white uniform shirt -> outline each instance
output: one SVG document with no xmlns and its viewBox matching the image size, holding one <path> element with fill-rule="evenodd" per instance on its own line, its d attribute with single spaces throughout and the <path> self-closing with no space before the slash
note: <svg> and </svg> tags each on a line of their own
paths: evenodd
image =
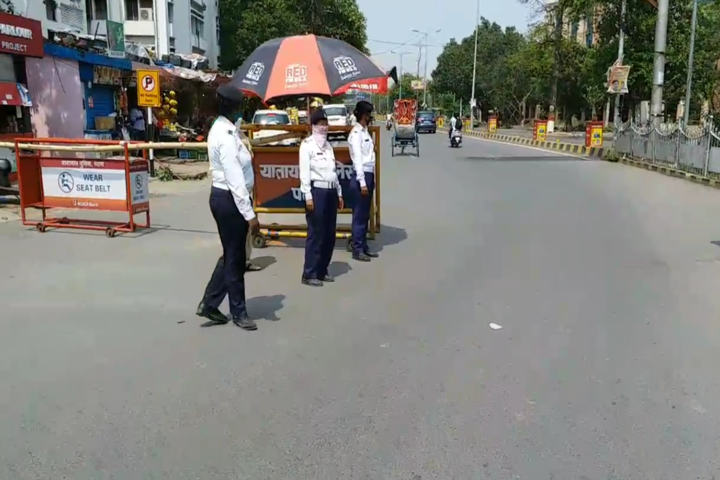
<svg viewBox="0 0 720 480">
<path fill-rule="evenodd" d="M 251 155 L 243 143 L 234 124 L 225 117 L 219 116 L 213 124 L 208 135 L 209 164 L 213 187 L 231 191 L 238 209 L 245 219 L 249 221 L 256 216 L 253 209 L 249 193 L 254 185 L 254 176 Z"/>
<path fill-rule="evenodd" d="M 453 116 L 450 121 L 451 129 L 454 130 L 456 125 L 457 121 L 456 117 Z"/>
<path fill-rule="evenodd" d="M 349 150 L 355 172 L 359 183 L 361 187 L 366 187 L 365 173 L 375 173 L 375 164 L 376 160 L 373 139 L 367 128 L 363 127 L 361 124 L 357 124 L 351 131 L 348 137 Z"/>
<path fill-rule="evenodd" d="M 336 161 L 333 148 L 328 142 L 324 148 L 320 148 L 311 135 L 301 143 L 299 153 L 299 164 L 300 188 L 306 200 L 312 200 L 312 195 L 311 190 L 312 182 L 327 182 L 336 184 L 338 196 L 342 198 L 342 191 L 337 174 Z"/>
</svg>

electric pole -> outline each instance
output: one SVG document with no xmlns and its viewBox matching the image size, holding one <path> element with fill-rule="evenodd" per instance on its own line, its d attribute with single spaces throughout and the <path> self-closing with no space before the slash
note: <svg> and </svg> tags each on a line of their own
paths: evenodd
<svg viewBox="0 0 720 480">
<path fill-rule="evenodd" d="M 663 93 L 665 66 L 665 58 L 667 39 L 667 28 L 669 8 L 669 0 L 658 0 L 658 16 L 656 25 L 653 80 L 651 112 L 654 124 L 657 126 L 662 123 L 663 115 Z"/>
<path fill-rule="evenodd" d="M 687 80 L 686 87 L 685 103 L 683 115 L 684 125 L 687 126 L 689 121 L 690 104 L 691 100 L 692 80 L 693 73 L 694 51 L 697 20 L 698 0 L 694 0 L 693 3 L 692 22 L 688 64 Z"/>
<path fill-rule="evenodd" d="M 473 130 L 474 128 L 474 109 L 476 104 L 475 95 L 476 76 L 477 66 L 478 33 L 479 31 L 479 14 L 480 10 L 479 7 L 480 5 L 479 0 L 476 0 L 476 17 L 475 40 L 474 50 L 473 67 L 473 73 L 471 90 L 470 113 L 470 129 Z"/>
<path fill-rule="evenodd" d="M 625 31 L 624 33 L 626 14 L 627 4 L 627 0 L 622 0 L 621 9 L 621 14 L 618 51 L 618 61 L 621 63 L 624 55 L 624 41 Z M 620 124 L 621 117 L 620 112 L 620 98 L 621 94 L 619 93 L 615 96 L 614 113 L 614 122 L 616 126 Z"/>
</svg>

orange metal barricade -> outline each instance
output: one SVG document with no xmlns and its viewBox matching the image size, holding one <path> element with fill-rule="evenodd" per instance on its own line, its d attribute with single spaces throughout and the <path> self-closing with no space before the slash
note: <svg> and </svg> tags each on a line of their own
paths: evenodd
<svg viewBox="0 0 720 480">
<path fill-rule="evenodd" d="M 24 225 L 33 226 L 40 232 L 44 232 L 47 227 L 92 230 L 104 230 L 107 237 L 114 237 L 117 232 L 133 232 L 140 228 L 150 228 L 150 220 L 148 164 L 145 150 L 142 158 L 130 156 L 131 143 L 118 141 L 71 139 L 37 138 L 33 139 L 16 139 L 15 143 L 22 221 Z M 47 216 L 47 210 L 54 208 L 115 212 L 127 212 L 128 222 L 77 219 L 64 217 L 58 218 Z M 42 221 L 28 220 L 26 213 L 27 208 L 41 209 Z M 142 224 L 135 222 L 135 215 L 145 213 L 146 222 Z M 105 158 L 98 158 L 98 153 L 116 155 Z"/>
</svg>

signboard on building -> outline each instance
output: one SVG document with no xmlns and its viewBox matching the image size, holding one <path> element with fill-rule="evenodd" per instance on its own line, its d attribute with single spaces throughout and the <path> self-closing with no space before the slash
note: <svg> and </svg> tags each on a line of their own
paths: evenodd
<svg viewBox="0 0 720 480">
<path fill-rule="evenodd" d="M 10 15 L 5 13 L 0 13 L 0 53 L 5 53 L 15 55 L 39 57 L 44 57 L 44 52 L 42 26 L 41 22 L 14 15 Z"/>
<path fill-rule="evenodd" d="M 103 66 L 95 65 L 93 68 L 93 83 L 99 85 L 122 85 L 122 74 L 121 70 L 115 68 Z"/>
<path fill-rule="evenodd" d="M 412 80 L 411 83 L 411 88 L 414 90 L 424 90 L 425 86 L 425 84 L 423 80 Z"/>
<path fill-rule="evenodd" d="M 125 46 L 124 27 L 122 23 L 106 20 L 106 25 L 108 48 L 108 56 L 115 58 L 125 58 Z"/>
</svg>

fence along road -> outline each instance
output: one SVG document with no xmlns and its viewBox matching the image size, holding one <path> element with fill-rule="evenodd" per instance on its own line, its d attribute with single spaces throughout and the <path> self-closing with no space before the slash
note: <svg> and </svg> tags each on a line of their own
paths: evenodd
<svg viewBox="0 0 720 480">
<path fill-rule="evenodd" d="M 622 125 L 616 130 L 615 149 L 620 154 L 624 154 L 648 164 L 669 167 L 685 172 L 715 180 L 720 179 L 720 136 L 709 121 L 706 127 L 696 126 L 683 127 L 681 123 L 675 124 L 662 124 L 659 128 L 651 124 L 645 125 L 640 125 L 629 123 Z"/>
<path fill-rule="evenodd" d="M 332 268 L 338 282 L 317 290 L 301 286 L 302 249 L 273 248 L 253 253 L 269 267 L 247 277 L 250 312 L 263 319 L 253 335 L 231 326 L 200 330 L 193 312 L 220 249 L 207 204 L 207 184 L 186 194 L 152 199 L 153 223 L 173 228 L 134 239 L 28 232 L 17 223 L 0 224 L 4 254 L 0 280 L 0 376 L 0 438 L 13 439 L 0 443 L 0 479 L 109 478 L 327 480 L 358 478 L 403 480 L 418 479 L 709 479 L 718 468 L 720 305 L 716 284 L 720 274 L 719 192 L 638 169 L 468 138 L 461 149 L 449 149 L 446 134 L 420 136 L 422 157 L 389 157 L 389 138 L 384 135 L 382 258 L 367 264 L 353 263 L 342 247 L 336 251 Z"/>
</svg>

